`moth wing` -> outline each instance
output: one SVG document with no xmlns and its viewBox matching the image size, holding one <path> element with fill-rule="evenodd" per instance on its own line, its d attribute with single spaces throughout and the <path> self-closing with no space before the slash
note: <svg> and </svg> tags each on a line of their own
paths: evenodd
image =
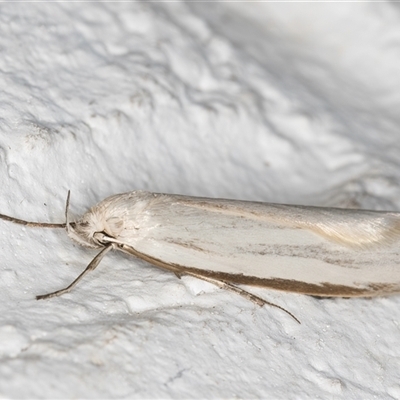
<svg viewBox="0 0 400 400">
<path fill-rule="evenodd" d="M 249 284 L 320 296 L 372 296 L 400 291 L 400 269 L 398 265 L 398 253 L 400 217 L 398 213 L 297 206 L 168 195 L 157 195 L 146 207 L 137 221 L 136 236 L 129 235 L 123 240 L 127 248 L 131 248 L 151 262 L 169 269 L 176 268 L 235 283 Z"/>
</svg>

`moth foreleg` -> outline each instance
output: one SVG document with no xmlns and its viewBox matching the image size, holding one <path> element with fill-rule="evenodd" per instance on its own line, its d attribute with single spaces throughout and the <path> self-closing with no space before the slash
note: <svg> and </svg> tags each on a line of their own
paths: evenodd
<svg viewBox="0 0 400 400">
<path fill-rule="evenodd" d="M 68 286 L 63 289 L 50 293 L 36 296 L 36 300 L 46 299 L 59 296 L 64 294 L 70 292 L 83 277 L 91 271 L 93 271 L 99 264 L 103 258 L 115 245 L 113 244 L 109 244 L 101 250 L 101 252 L 97 254 L 82 273 Z"/>
</svg>

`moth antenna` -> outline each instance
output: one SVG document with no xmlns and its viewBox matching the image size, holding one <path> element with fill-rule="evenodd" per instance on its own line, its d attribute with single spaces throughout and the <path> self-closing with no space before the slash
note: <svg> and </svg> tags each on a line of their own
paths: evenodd
<svg viewBox="0 0 400 400">
<path fill-rule="evenodd" d="M 67 231 L 67 234 L 71 233 L 70 232 L 69 214 L 70 194 L 70 190 L 68 190 L 66 202 L 65 211 L 65 221 L 66 219 L 65 227 Z"/>
<path fill-rule="evenodd" d="M 103 258 L 116 244 L 109 244 L 100 251 L 93 259 L 86 268 L 71 284 L 64 288 L 60 290 L 50 293 L 36 296 L 36 300 L 48 299 L 54 297 L 60 296 L 71 291 L 84 276 L 95 269 L 99 264 Z"/>
<path fill-rule="evenodd" d="M 63 223 L 50 223 L 36 222 L 28 221 L 9 216 L 8 215 L 0 214 L 0 219 L 12 222 L 13 223 L 22 225 L 30 227 L 52 228 L 65 228 L 67 224 Z"/>
</svg>

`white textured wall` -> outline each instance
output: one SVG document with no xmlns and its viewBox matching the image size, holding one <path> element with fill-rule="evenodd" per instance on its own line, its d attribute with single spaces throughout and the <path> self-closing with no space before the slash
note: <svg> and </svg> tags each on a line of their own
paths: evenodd
<svg viewBox="0 0 400 400">
<path fill-rule="evenodd" d="M 396 3 L 177 3 L 0 3 L 0 212 L 23 218 L 62 223 L 67 189 L 72 191 L 72 211 L 76 216 L 107 195 L 137 189 L 184 194 L 295 203 L 400 210 L 400 106 L 400 6 Z M 190 278 L 181 279 L 138 260 L 117 254 L 108 256 L 96 270 L 69 295 L 38 303 L 33 296 L 66 286 L 87 264 L 95 254 L 70 242 L 62 231 L 27 229 L 0 221 L 0 398 L 235 398 L 400 398 L 399 297 L 368 300 L 320 299 L 259 289 L 250 290 L 291 310 L 303 323 L 299 325 L 278 309 L 257 307 L 241 298 Z"/>
</svg>

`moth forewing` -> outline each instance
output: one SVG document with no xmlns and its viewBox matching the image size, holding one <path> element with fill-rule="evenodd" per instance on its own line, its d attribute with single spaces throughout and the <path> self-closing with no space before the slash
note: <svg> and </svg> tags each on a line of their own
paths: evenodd
<svg viewBox="0 0 400 400">
<path fill-rule="evenodd" d="M 137 220 L 136 235 L 124 234 L 124 242 L 142 254 L 170 265 L 202 275 L 235 283 L 254 285 L 319 296 L 373 296 L 400 292 L 400 269 L 398 265 L 398 255 L 400 232 L 400 213 L 296 206 L 200 198 L 171 195 L 151 195 L 155 198 L 148 203 L 143 214 Z"/>
</svg>

